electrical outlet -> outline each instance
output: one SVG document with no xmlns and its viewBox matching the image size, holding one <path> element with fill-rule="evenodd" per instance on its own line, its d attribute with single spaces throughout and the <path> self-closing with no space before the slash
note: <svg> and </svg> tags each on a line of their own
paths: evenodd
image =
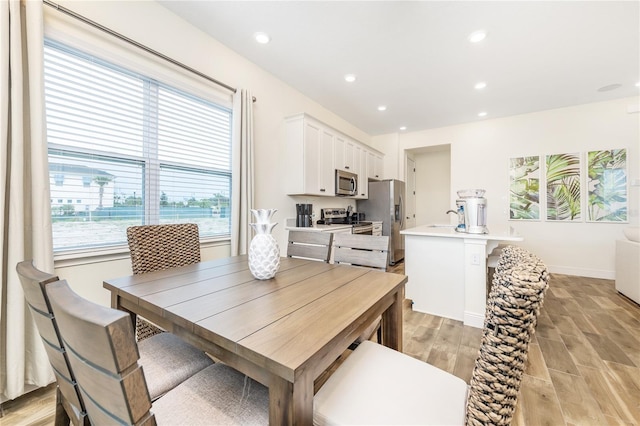
<svg viewBox="0 0 640 426">
<path fill-rule="evenodd" d="M 471 260 L 471 264 L 474 265 L 479 265 L 480 263 L 480 258 L 479 254 L 472 254 Z"/>
</svg>

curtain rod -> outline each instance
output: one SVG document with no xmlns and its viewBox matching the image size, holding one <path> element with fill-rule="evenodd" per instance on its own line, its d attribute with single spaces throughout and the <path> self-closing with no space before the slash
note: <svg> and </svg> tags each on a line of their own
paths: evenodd
<svg viewBox="0 0 640 426">
<path fill-rule="evenodd" d="M 43 0 L 43 3 L 61 12 L 70 16 L 126 42 L 135 46 L 145 51 L 161 58 L 177 66 L 197 75 L 226 89 L 236 93 L 237 89 L 228 85 L 201 72 L 169 57 L 138 42 L 127 37 L 104 26 L 72 11 L 49 0 Z M 257 98 L 253 97 L 253 101 L 255 102 Z"/>
</svg>

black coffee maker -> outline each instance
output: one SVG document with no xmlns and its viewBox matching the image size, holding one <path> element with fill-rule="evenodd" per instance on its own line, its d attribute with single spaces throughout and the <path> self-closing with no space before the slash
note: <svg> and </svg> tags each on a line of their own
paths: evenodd
<svg viewBox="0 0 640 426">
<path fill-rule="evenodd" d="M 313 211 L 312 204 L 296 204 L 296 213 L 297 211 L 296 220 L 296 227 L 313 227 L 312 213 Z"/>
</svg>

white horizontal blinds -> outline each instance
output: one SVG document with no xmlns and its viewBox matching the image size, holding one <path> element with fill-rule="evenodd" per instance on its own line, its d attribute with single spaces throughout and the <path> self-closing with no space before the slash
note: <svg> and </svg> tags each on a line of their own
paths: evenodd
<svg viewBox="0 0 640 426">
<path fill-rule="evenodd" d="M 229 208 L 231 184 L 231 111 L 211 103 L 165 86 L 160 85 L 158 92 L 158 157 L 160 164 L 160 202 L 159 223 L 194 222 L 199 224 L 201 235 L 228 235 L 230 231 L 230 219 Z"/>
<path fill-rule="evenodd" d="M 159 90 L 159 118 L 158 122 L 159 136 L 159 155 L 160 161 L 168 161 L 190 165 L 201 166 L 205 163 L 209 168 L 228 173 L 231 169 L 231 152 L 230 147 L 231 125 L 231 114 L 230 110 L 217 107 L 209 102 L 194 98 L 161 86 Z"/>
<path fill-rule="evenodd" d="M 114 154 L 142 156 L 143 113 L 143 82 L 139 79 L 92 61 L 89 57 L 77 56 L 65 50 L 60 46 L 53 47 L 48 44 L 45 49 L 45 97 L 47 113 L 47 135 L 49 144 L 60 144 L 70 147 L 93 150 L 102 149 Z"/>
<path fill-rule="evenodd" d="M 49 41 L 45 42 L 45 94 L 49 151 L 54 250 L 80 249 L 126 243 L 126 228 L 133 225 L 162 223 L 195 222 L 201 226 L 201 236 L 229 235 L 230 231 L 229 199 L 231 182 L 231 111 L 210 102 L 161 84 L 150 78 L 134 73 L 57 43 Z"/>
</svg>

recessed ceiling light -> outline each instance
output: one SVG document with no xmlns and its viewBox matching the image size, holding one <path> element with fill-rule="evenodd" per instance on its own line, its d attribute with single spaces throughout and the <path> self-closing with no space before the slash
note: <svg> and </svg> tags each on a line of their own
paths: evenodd
<svg viewBox="0 0 640 426">
<path fill-rule="evenodd" d="M 266 44 L 270 42 L 270 36 L 267 34 L 263 32 L 258 32 L 254 34 L 254 36 L 256 41 L 261 44 Z"/>
<path fill-rule="evenodd" d="M 403 131 L 407 129 L 407 127 L 406 126 L 402 126 L 398 129 L 402 131 Z"/>
<path fill-rule="evenodd" d="M 596 90 L 599 92 L 605 92 L 614 90 L 619 88 L 622 87 L 622 84 L 616 83 L 617 84 L 612 84 L 601 87 Z"/>
<path fill-rule="evenodd" d="M 356 81 L 357 78 L 356 75 L 352 74 L 346 74 L 344 77 L 345 81 L 349 82 L 353 82 Z"/>
<path fill-rule="evenodd" d="M 480 90 L 486 88 L 487 84 L 486 82 L 479 82 L 475 84 L 474 88 L 478 90 Z"/>
<path fill-rule="evenodd" d="M 378 111 L 385 111 L 387 108 L 387 106 L 383 105 L 381 105 L 377 107 Z"/>
<path fill-rule="evenodd" d="M 486 112 L 482 111 L 484 112 L 479 112 L 478 115 L 478 117 L 485 117 L 487 114 L 487 112 Z"/>
<path fill-rule="evenodd" d="M 468 38 L 470 42 L 475 43 L 477 43 L 485 39 L 487 35 L 487 32 L 483 30 L 479 30 L 470 34 Z"/>
<path fill-rule="evenodd" d="M 640 82 L 638 82 L 634 85 L 637 87 L 640 87 Z"/>
</svg>

